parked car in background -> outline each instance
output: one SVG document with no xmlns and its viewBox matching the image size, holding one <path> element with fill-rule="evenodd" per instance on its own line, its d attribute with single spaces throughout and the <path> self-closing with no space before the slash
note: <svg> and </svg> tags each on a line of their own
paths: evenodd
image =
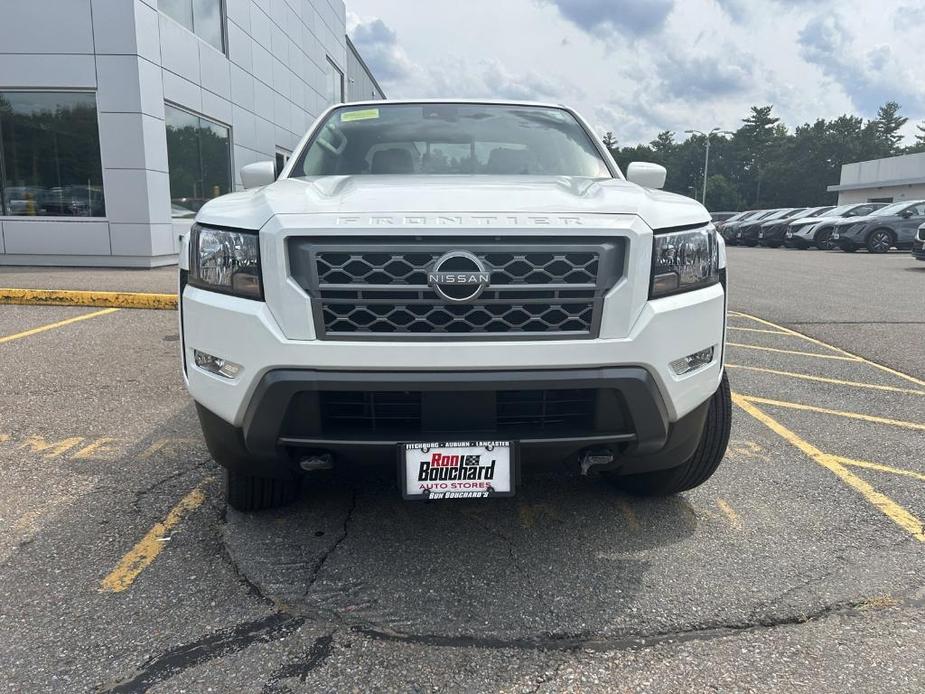
<svg viewBox="0 0 925 694">
<path fill-rule="evenodd" d="M 736 238 L 736 233 L 739 227 L 743 224 L 751 222 L 770 214 L 773 210 L 750 210 L 728 220 L 718 228 L 727 244 L 728 245 L 738 245 Z"/>
<path fill-rule="evenodd" d="M 925 222 L 918 228 L 916 236 L 913 242 L 912 253 L 915 258 L 921 261 L 925 261 Z"/>
<path fill-rule="evenodd" d="M 865 217 L 844 220 L 836 225 L 831 238 L 844 252 L 853 252 L 864 246 L 870 253 L 887 253 L 892 247 L 910 249 L 919 227 L 925 220 L 925 200 L 897 202 L 882 208 Z"/>
<path fill-rule="evenodd" d="M 826 206 L 806 209 L 801 212 L 795 212 L 776 220 L 765 222 L 761 225 L 758 235 L 759 245 L 775 248 L 782 246 L 785 240 L 785 235 L 790 223 L 798 219 L 805 218 L 814 218 L 822 215 L 832 210 L 833 206 Z"/>
<path fill-rule="evenodd" d="M 785 244 L 789 247 L 804 250 L 814 246 L 822 250 L 831 250 L 834 246 L 831 237 L 835 224 L 846 218 L 862 217 L 886 206 L 886 203 L 855 203 L 836 207 L 826 214 L 816 217 L 804 217 L 790 222 L 785 237 Z"/>
<path fill-rule="evenodd" d="M 796 213 L 802 212 L 805 208 L 779 208 L 764 216 L 740 225 L 736 231 L 736 239 L 739 244 L 751 247 L 758 246 L 758 233 L 764 223 L 782 219 Z"/>
<path fill-rule="evenodd" d="M 739 212 L 731 211 L 721 211 L 719 212 L 711 212 L 711 217 L 715 225 L 719 223 L 724 222 L 742 213 Z"/>
</svg>

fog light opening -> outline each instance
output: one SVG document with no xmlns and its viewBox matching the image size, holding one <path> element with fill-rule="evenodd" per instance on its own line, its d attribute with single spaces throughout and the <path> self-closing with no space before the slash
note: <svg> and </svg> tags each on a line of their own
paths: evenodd
<svg viewBox="0 0 925 694">
<path fill-rule="evenodd" d="M 712 363 L 714 356 L 714 346 L 708 348 L 671 362 L 670 365 L 675 374 L 679 376 L 690 373 Z"/>
<path fill-rule="evenodd" d="M 228 379 L 234 379 L 242 372 L 243 368 L 241 365 L 209 354 L 198 350 L 194 350 L 194 361 L 197 367 L 203 370 Z"/>
</svg>

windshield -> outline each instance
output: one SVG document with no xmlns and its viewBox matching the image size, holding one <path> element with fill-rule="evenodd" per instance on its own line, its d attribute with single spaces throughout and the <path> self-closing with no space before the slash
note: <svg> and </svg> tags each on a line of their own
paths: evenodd
<svg viewBox="0 0 925 694">
<path fill-rule="evenodd" d="M 830 207 L 822 207 L 811 210 L 806 213 L 806 216 L 813 217 L 817 217 L 829 214 L 833 211 L 833 207 L 829 206 Z"/>
<path fill-rule="evenodd" d="M 857 205 L 852 204 L 850 205 L 846 205 L 838 206 L 833 209 L 825 215 L 833 217 L 838 216 L 843 216 L 857 207 Z"/>
<path fill-rule="evenodd" d="M 783 217 L 792 211 L 789 209 L 783 209 L 772 213 L 763 218 L 764 221 L 768 221 L 778 219 Z"/>
<path fill-rule="evenodd" d="M 914 201 L 902 201 L 904 202 L 895 203 L 874 211 L 870 213 L 870 216 L 885 216 L 898 214 L 898 213 L 914 204 Z"/>
<path fill-rule="evenodd" d="M 289 176 L 420 174 L 534 175 L 610 178 L 611 174 L 589 135 L 568 111 L 556 108 L 511 105 L 449 104 L 399 104 L 338 108 L 331 113 L 300 156 Z"/>
</svg>

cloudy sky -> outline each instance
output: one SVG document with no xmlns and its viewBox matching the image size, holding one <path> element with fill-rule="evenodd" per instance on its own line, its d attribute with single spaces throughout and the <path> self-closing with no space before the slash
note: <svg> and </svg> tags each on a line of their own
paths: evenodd
<svg viewBox="0 0 925 694">
<path fill-rule="evenodd" d="M 907 136 L 925 119 L 925 71 L 922 66 L 925 0 L 347 0 L 349 33 L 390 98 L 463 96 L 561 101 L 577 108 L 599 131 L 613 130 L 622 144 L 650 141 L 659 130 L 737 128 L 751 105 L 772 104 L 788 126 L 848 112 L 872 118 L 883 101 L 897 99 L 910 119 Z"/>
</svg>

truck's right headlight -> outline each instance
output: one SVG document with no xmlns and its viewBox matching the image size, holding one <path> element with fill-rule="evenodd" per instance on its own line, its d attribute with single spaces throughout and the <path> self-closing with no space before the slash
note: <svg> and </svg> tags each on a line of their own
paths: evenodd
<svg viewBox="0 0 925 694">
<path fill-rule="evenodd" d="M 263 300 L 258 237 L 257 232 L 221 229 L 193 224 L 190 237 L 190 266 L 189 285 L 209 290 L 257 300 Z"/>
<path fill-rule="evenodd" d="M 703 288 L 719 282 L 719 255 L 715 229 L 711 224 L 698 229 L 659 234 L 655 234 L 653 242 L 652 271 L 650 298 L 656 298 L 687 291 Z"/>
</svg>

